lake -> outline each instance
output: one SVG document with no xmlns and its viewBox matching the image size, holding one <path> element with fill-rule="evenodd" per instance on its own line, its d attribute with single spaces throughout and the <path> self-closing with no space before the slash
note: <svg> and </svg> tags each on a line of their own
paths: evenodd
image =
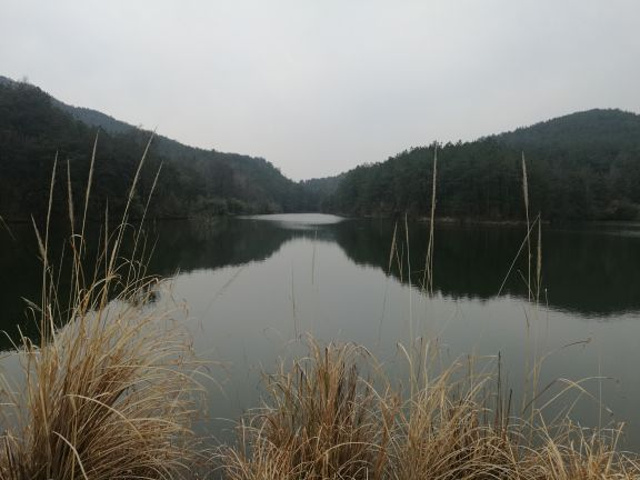
<svg viewBox="0 0 640 480">
<path fill-rule="evenodd" d="M 435 230 L 432 294 L 422 288 L 429 232 L 428 223 L 344 218 L 315 214 L 296 214 L 190 221 L 160 222 L 147 226 L 148 238 L 155 246 L 148 272 L 167 277 L 172 300 L 185 303 L 197 353 L 215 363 L 210 370 L 219 385 L 210 385 L 208 429 L 218 437 L 228 438 L 232 422 L 246 409 L 259 406 L 261 373 L 276 370 L 278 359 L 301 351 L 300 340 L 308 332 L 318 339 L 356 342 L 367 348 L 395 375 L 401 376 L 403 360 L 398 348 L 421 336 L 437 343 L 445 362 L 473 354 L 495 360 L 500 353 L 502 373 L 519 399 L 534 358 L 544 358 L 538 388 L 555 381 L 556 387 L 538 400 L 540 405 L 562 388 L 562 380 L 581 381 L 585 391 L 578 396 L 575 391 L 550 406 L 552 413 L 569 406 L 580 395 L 571 415 L 586 427 L 625 421 L 625 448 L 640 450 L 640 423 L 635 410 L 640 401 L 640 224 L 597 224 L 542 228 L 541 289 L 528 292 L 527 247 L 517 256 L 525 238 L 526 226 L 439 224 Z M 27 226 L 11 226 L 12 235 L 0 230 L 0 301 L 3 306 L 0 327 L 15 336 L 17 323 L 27 333 L 36 334 L 31 322 L 25 319 L 23 298 L 37 299 L 41 272 L 34 251 L 36 238 Z M 535 277 L 537 230 L 534 236 L 531 278 Z M 10 343 L 3 338 L 0 347 L 9 348 Z"/>
</svg>

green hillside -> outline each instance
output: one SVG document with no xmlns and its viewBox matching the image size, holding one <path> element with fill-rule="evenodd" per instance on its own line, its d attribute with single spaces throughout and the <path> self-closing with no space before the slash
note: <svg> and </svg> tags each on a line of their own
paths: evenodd
<svg viewBox="0 0 640 480">
<path fill-rule="evenodd" d="M 568 115 L 514 131 L 469 142 L 438 145 L 437 212 L 439 216 L 465 219 L 506 220 L 523 219 L 521 156 L 524 151 L 527 161 L 531 210 L 550 220 L 637 220 L 640 210 L 640 115 L 618 110 L 593 110 Z M 326 210 L 352 215 L 392 215 L 406 212 L 418 216 L 427 216 L 430 210 L 434 150 L 434 145 L 407 150 L 384 162 L 355 168 L 346 174 L 335 192 L 324 204 Z"/>
<path fill-rule="evenodd" d="M 108 205 L 111 212 L 116 213 L 123 208 L 128 189 L 151 133 L 141 130 L 96 111 L 64 105 L 36 87 L 4 78 L 0 82 L 0 216 L 8 220 L 28 220 L 31 215 L 42 216 L 47 209 L 49 181 L 57 152 L 59 163 L 58 189 L 54 204 L 54 214 L 67 214 L 66 171 L 69 164 L 73 196 L 79 197 L 87 181 L 91 154 L 96 135 L 100 130 L 90 213 L 93 217 L 100 218 Z M 272 164 L 261 158 L 189 147 L 162 136 L 156 136 L 153 141 L 134 203 L 134 215 L 141 213 L 158 168 L 162 166 L 150 212 L 152 217 L 165 218 L 226 214 L 284 212 L 309 209 L 311 199 L 302 185 L 287 179 Z"/>
</svg>

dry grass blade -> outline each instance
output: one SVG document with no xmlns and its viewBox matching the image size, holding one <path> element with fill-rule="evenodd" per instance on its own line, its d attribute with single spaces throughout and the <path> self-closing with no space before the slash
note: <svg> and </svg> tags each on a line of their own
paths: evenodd
<svg viewBox="0 0 640 480">
<path fill-rule="evenodd" d="M 527 286 L 529 294 L 529 300 L 531 300 L 531 259 L 532 259 L 530 238 L 531 230 L 529 212 L 529 199 L 528 182 L 526 162 L 524 152 L 522 152 L 521 166 L 522 166 L 523 195 L 525 210 L 527 230 L 526 240 L 528 250 L 527 265 Z"/>
<path fill-rule="evenodd" d="M 93 180 L 93 176 L 96 157 L 97 146 L 98 142 L 99 134 L 97 133 L 94 141 L 88 176 L 85 194 L 85 200 L 84 204 L 82 220 L 82 224 L 80 232 L 80 237 L 84 238 L 85 231 L 87 219 L 88 210 L 89 202 Z"/>
<path fill-rule="evenodd" d="M 13 241 L 16 241 L 16 239 L 12 231 L 2 216 L 0 216 L 0 228 L 1 228 L 5 229 L 8 234 Z"/>
<path fill-rule="evenodd" d="M 423 289 L 427 290 L 429 294 L 433 294 L 433 259 L 435 246 L 434 243 L 434 225 L 435 221 L 436 199 L 437 171 L 437 163 L 438 159 L 437 154 L 437 143 L 434 147 L 434 154 L 432 180 L 432 191 L 431 204 L 430 221 L 429 236 L 423 281 Z"/>
<path fill-rule="evenodd" d="M 540 221 L 540 217 L 539 216 L 534 219 L 533 224 L 528 228 L 527 235 L 521 244 L 506 274 L 498 291 L 497 296 L 501 295 L 505 285 L 509 278 L 525 246 L 529 241 L 529 236 L 536 223 Z"/>
<path fill-rule="evenodd" d="M 142 229 L 138 229 L 135 235 L 135 239 L 133 243 L 133 250 L 131 254 L 131 258 L 130 267 L 126 283 L 131 283 L 137 278 L 144 275 L 146 262 L 144 249 L 140 250 L 141 237 L 143 232 Z M 155 191 L 160 174 L 162 170 L 162 163 L 158 169 L 155 176 L 142 214 L 141 222 L 143 225 L 147 217 L 148 212 L 152 196 Z M 139 272 L 134 268 L 135 260 L 140 257 L 139 263 L 141 268 Z"/>
<path fill-rule="evenodd" d="M 397 235 L 397 220 L 394 224 L 394 228 L 392 237 L 392 241 L 390 249 L 389 258 L 387 269 L 387 274 L 391 274 L 391 268 L 393 263 L 394 255 L 397 256 L 397 247 L 396 243 Z"/>
<path fill-rule="evenodd" d="M 542 283 L 542 226 L 540 220 L 538 223 L 537 254 L 536 259 L 536 302 L 540 302 L 540 295 Z M 540 219 L 540 214 L 538 214 L 538 219 Z"/>
</svg>

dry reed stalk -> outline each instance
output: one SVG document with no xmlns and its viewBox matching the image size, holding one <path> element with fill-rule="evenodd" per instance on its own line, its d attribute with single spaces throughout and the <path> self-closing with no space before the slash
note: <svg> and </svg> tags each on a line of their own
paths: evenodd
<svg viewBox="0 0 640 480">
<path fill-rule="evenodd" d="M 537 302 L 539 305 L 541 288 L 542 274 L 542 235 L 541 230 L 542 228 L 541 221 L 538 221 L 538 230 L 537 247 L 536 270 L 536 304 Z M 538 219 L 540 219 L 540 212 L 538 215 Z"/>
<path fill-rule="evenodd" d="M 530 301 L 532 297 L 531 292 L 531 261 L 532 257 L 531 250 L 530 234 L 531 232 L 529 212 L 529 200 L 528 181 L 526 163 L 524 152 L 522 152 L 521 164 L 522 168 L 523 194 L 525 209 L 527 232 L 527 238 L 526 236 L 528 250 L 527 265 L 527 281 L 528 297 Z"/>
<path fill-rule="evenodd" d="M 391 274 L 391 268 L 393 264 L 394 254 L 397 259 L 398 254 L 397 251 L 396 239 L 397 237 L 397 220 L 394 224 L 394 228 L 392 236 L 392 240 L 390 249 L 388 265 L 387 270 L 387 274 Z"/>
<path fill-rule="evenodd" d="M 426 258 L 425 263 L 423 282 L 423 290 L 428 291 L 432 296 L 433 292 L 433 259 L 435 246 L 434 243 L 434 228 L 436 204 L 437 165 L 438 158 L 437 155 L 437 143 L 434 147 L 434 154 L 432 178 L 432 189 L 431 204 L 430 219 L 429 238 Z"/>
</svg>

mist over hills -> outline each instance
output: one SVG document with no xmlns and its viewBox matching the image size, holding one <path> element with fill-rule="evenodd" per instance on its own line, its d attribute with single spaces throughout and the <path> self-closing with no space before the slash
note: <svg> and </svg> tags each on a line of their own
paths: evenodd
<svg viewBox="0 0 640 480">
<path fill-rule="evenodd" d="M 503 221 L 523 218 L 521 156 L 524 151 L 527 162 L 531 211 L 551 220 L 635 220 L 640 212 L 640 115 L 613 109 L 598 109 L 575 113 L 473 141 L 412 148 L 382 162 L 364 165 L 333 177 L 293 182 L 263 158 L 190 147 L 158 134 L 153 138 L 133 205 L 133 215 L 141 215 L 154 182 L 156 186 L 148 214 L 155 219 L 257 213 L 320 211 L 357 216 L 428 215 L 431 207 L 432 169 L 436 146 L 438 151 L 437 214 L 441 217 Z M 67 167 L 76 204 L 85 188 L 94 140 L 99 132 L 90 216 L 101 219 L 107 206 L 112 214 L 123 208 L 128 189 L 151 133 L 92 109 L 66 105 L 34 86 L 0 76 L 0 216 L 7 220 L 25 220 L 45 213 L 53 163 L 58 153 L 57 188 L 53 206 L 54 215 L 67 215 Z"/>
</svg>

